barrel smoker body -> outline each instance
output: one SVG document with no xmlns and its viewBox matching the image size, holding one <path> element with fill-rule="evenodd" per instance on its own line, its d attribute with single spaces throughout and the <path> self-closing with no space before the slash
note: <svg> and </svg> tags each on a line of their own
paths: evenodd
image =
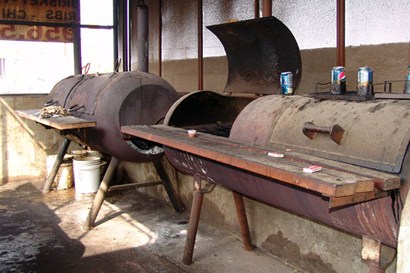
<svg viewBox="0 0 410 273">
<path fill-rule="evenodd" d="M 121 134 L 120 127 L 125 125 L 136 124 L 152 125 L 162 123 L 166 113 L 178 97 L 174 88 L 163 79 L 151 74 L 137 71 L 87 75 L 77 75 L 66 78 L 57 83 L 47 98 L 47 105 L 60 105 L 69 111 L 71 115 L 87 120 L 96 121 L 97 127 L 71 132 L 71 137 L 91 148 L 116 157 L 122 160 L 141 162 L 146 162 L 162 156 L 164 151 L 146 141 L 135 141 L 124 140 Z"/>
<path fill-rule="evenodd" d="M 324 224 L 360 237 L 367 236 L 396 249 L 401 211 L 406 200 L 409 188 L 410 156 L 408 149 L 410 126 L 410 109 L 406 101 L 386 100 L 381 101 L 353 102 L 325 100 L 321 101 L 312 98 L 300 96 L 283 96 L 271 95 L 250 102 L 239 114 L 235 120 L 228 138 L 248 144 L 255 144 L 274 151 L 279 149 L 288 151 L 285 156 L 297 153 L 313 154 L 325 160 L 333 160 L 381 171 L 400 175 L 402 186 L 398 189 L 392 190 L 388 196 L 365 202 L 329 209 L 329 198 L 310 190 L 285 184 L 280 181 L 249 172 L 244 172 L 237 168 L 188 153 L 165 147 L 166 156 L 176 168 L 185 173 L 198 176 L 207 181 L 217 184 L 251 198 Z M 329 126 L 337 124 L 345 130 L 341 143 L 337 144 L 329 136 L 317 134 L 312 140 L 303 133 L 303 128 L 306 122 Z"/>
</svg>

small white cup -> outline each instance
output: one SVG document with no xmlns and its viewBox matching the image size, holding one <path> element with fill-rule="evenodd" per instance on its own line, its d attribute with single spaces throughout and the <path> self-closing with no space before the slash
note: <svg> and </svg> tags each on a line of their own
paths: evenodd
<svg viewBox="0 0 410 273">
<path fill-rule="evenodd" d="M 189 129 L 191 130 L 187 130 L 188 134 L 189 137 L 192 138 L 196 136 L 197 131 L 193 129 Z"/>
</svg>

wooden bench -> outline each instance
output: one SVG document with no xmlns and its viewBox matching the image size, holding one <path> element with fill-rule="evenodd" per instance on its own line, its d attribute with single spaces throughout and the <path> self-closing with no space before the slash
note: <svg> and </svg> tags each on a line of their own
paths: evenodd
<svg viewBox="0 0 410 273">
<path fill-rule="evenodd" d="M 400 187 L 400 176 L 369 169 L 309 155 L 289 151 L 246 144 L 231 139 L 198 132 L 196 137 L 190 138 L 185 129 L 178 128 L 161 125 L 153 126 L 127 126 L 120 128 L 125 137 L 136 137 L 146 139 L 173 148 L 248 171 L 278 180 L 285 183 L 317 192 L 329 198 L 329 208 L 366 201 L 387 196 L 389 191 Z M 322 168 L 319 172 L 311 173 L 304 173 L 302 169 L 312 165 L 318 165 Z M 270 152 L 283 154 L 285 157 L 277 158 L 268 156 Z"/>
</svg>

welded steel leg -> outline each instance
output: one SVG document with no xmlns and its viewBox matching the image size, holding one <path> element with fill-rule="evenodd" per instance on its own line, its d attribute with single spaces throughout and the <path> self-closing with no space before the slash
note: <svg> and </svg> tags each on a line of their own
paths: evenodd
<svg viewBox="0 0 410 273">
<path fill-rule="evenodd" d="M 201 180 L 198 176 L 193 178 L 195 179 L 194 184 L 193 201 L 191 209 L 188 229 L 186 241 L 184 250 L 183 259 L 183 263 L 187 265 L 191 264 L 193 255 L 195 242 L 197 233 L 200 216 L 204 193 L 201 190 Z"/>
<path fill-rule="evenodd" d="M 71 142 L 68 138 L 64 138 L 64 140 L 57 156 L 53 166 L 50 173 L 47 178 L 43 188 L 43 193 L 48 193 L 50 190 L 53 182 L 59 170 L 60 166 L 62 163 L 65 155 Z"/>
<path fill-rule="evenodd" d="M 181 202 L 176 196 L 176 194 L 168 175 L 167 174 L 160 160 L 154 160 L 154 162 L 153 163 L 159 176 L 166 191 L 173 207 L 177 212 L 183 212 L 184 208 Z"/>
<path fill-rule="evenodd" d="M 397 259 L 397 272 L 410 272 L 410 261 L 409 257 L 410 243 L 410 197 L 408 194 L 407 200 L 404 205 L 404 207 L 401 213 L 400 226 L 398 238 Z M 410 58 L 410 42 L 409 44 L 409 60 Z M 409 83 L 408 82 L 410 88 L 410 81 Z"/>
<path fill-rule="evenodd" d="M 249 251 L 255 248 L 252 243 L 252 241 L 251 236 L 247 219 L 246 212 L 244 204 L 242 195 L 236 192 L 232 192 L 235 204 L 237 215 L 238 221 L 240 226 L 244 249 Z"/>
<path fill-rule="evenodd" d="M 109 185 L 116 170 L 119 164 L 120 160 L 116 157 L 112 157 L 109 164 L 99 188 L 97 192 L 92 206 L 85 222 L 83 228 L 87 230 L 92 229 L 94 226 L 95 220 L 99 212 L 105 198 L 107 192 L 109 188 Z"/>
<path fill-rule="evenodd" d="M 394 260 L 396 253 L 395 249 L 385 247 L 383 255 L 382 252 L 382 243 L 366 236 L 363 236 L 362 241 L 362 258 L 367 265 L 369 269 L 368 273 L 384 273 L 388 265 Z"/>
</svg>

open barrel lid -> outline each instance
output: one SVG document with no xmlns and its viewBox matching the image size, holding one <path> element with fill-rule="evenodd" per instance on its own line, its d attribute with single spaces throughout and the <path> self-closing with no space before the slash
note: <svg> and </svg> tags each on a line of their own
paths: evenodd
<svg viewBox="0 0 410 273">
<path fill-rule="evenodd" d="M 274 17 L 265 17 L 262 18 L 222 24 L 209 26 L 207 28 L 217 36 L 223 45 L 228 59 L 228 78 L 224 93 L 231 94 L 254 94 L 263 95 L 280 93 L 280 73 L 289 71 L 293 73 L 293 89 L 296 90 L 301 79 L 302 68 L 300 51 L 297 43 L 292 33 L 281 21 Z"/>
</svg>

